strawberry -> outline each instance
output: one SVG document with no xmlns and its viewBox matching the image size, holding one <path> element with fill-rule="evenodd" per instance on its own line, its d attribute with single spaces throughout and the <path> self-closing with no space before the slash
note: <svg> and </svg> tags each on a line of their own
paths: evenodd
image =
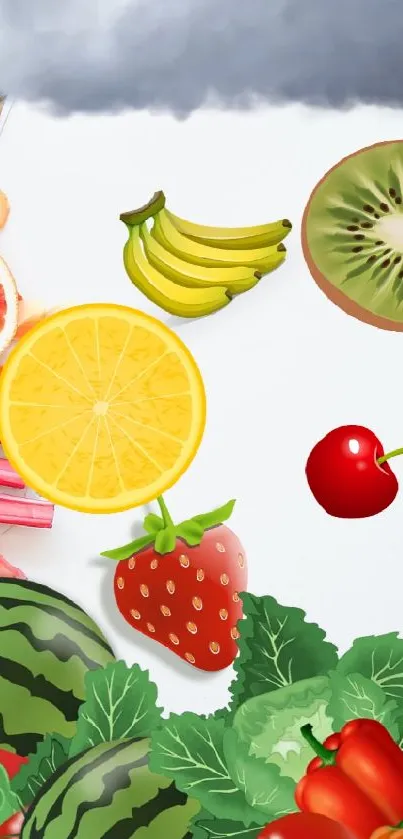
<svg viewBox="0 0 403 839">
<path fill-rule="evenodd" d="M 114 581 L 115 597 L 119 611 L 131 626 L 162 644 L 193 666 L 206 671 L 219 671 L 232 664 L 237 654 L 238 622 L 242 617 L 242 603 L 238 594 L 247 587 L 247 564 L 244 550 L 238 538 L 223 522 L 231 516 L 235 501 L 230 501 L 224 506 L 209 513 L 196 516 L 177 525 L 173 523 L 163 499 L 157 498 L 162 516 L 148 514 L 144 520 L 145 536 L 123 547 L 104 552 L 103 556 L 118 560 Z"/>
</svg>

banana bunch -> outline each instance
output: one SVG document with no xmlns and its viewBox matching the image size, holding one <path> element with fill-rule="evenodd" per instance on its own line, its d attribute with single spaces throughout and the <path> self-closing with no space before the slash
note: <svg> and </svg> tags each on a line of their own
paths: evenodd
<svg viewBox="0 0 403 839">
<path fill-rule="evenodd" d="M 126 272 L 133 283 L 146 297 L 166 311 L 174 315 L 191 318 L 205 316 L 221 309 L 229 304 L 233 297 L 254 287 L 262 277 L 283 263 L 287 250 L 282 242 L 293 226 L 287 219 L 256 226 L 237 228 L 216 227 L 197 224 L 177 217 L 166 208 L 164 192 L 158 191 L 147 205 L 129 213 L 122 213 L 119 218 L 128 226 L 129 236 L 124 248 L 124 261 Z"/>
</svg>

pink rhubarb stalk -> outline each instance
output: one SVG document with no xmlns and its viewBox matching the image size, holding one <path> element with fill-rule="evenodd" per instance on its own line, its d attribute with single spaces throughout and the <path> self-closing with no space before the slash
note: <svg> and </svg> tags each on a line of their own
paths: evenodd
<svg viewBox="0 0 403 839">
<path fill-rule="evenodd" d="M 15 496 L 0 494 L 0 523 L 5 524 L 39 528 L 51 528 L 53 523 L 54 506 L 46 501 L 28 498 L 23 498 Z"/>
<path fill-rule="evenodd" d="M 4 458 L 0 458 L 0 486 L 9 487 L 17 489 L 24 489 L 25 485 L 24 482 L 16 472 L 12 468 L 9 462 Z"/>
</svg>

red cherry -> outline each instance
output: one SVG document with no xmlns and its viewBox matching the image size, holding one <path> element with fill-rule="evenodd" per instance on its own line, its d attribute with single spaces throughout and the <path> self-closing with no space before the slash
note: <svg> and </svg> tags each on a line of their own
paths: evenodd
<svg viewBox="0 0 403 839">
<path fill-rule="evenodd" d="M 384 456 L 383 446 L 372 431 L 362 426 L 354 425 L 347 425 L 332 430 L 311 450 L 306 466 L 306 474 L 309 486 L 314 497 L 329 515 L 341 518 L 362 518 L 376 515 L 388 507 L 394 500 L 398 491 L 398 482 L 387 461 L 381 463 L 377 461 Z"/>
</svg>

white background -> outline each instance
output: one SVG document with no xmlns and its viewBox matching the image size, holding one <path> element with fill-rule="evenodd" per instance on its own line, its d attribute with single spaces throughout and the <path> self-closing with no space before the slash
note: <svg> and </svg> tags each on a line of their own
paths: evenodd
<svg viewBox="0 0 403 839">
<path fill-rule="evenodd" d="M 258 594 L 272 594 L 283 604 L 300 606 L 343 651 L 356 636 L 402 629 L 403 617 L 403 497 L 398 497 L 391 509 L 371 520 L 345 521 L 329 518 L 311 497 L 304 476 L 305 461 L 313 444 L 335 425 L 357 423 L 372 427 L 388 450 L 403 445 L 403 335 L 380 331 L 348 317 L 327 300 L 311 279 L 300 252 L 299 231 L 303 208 L 316 181 L 344 155 L 371 143 L 403 136 L 402 113 L 368 108 L 345 113 L 317 112 L 299 108 L 269 109 L 247 114 L 199 113 L 184 123 L 159 115 L 131 114 L 118 117 L 56 120 L 17 104 L 12 111 L 0 141 L 0 186 L 8 194 L 13 210 L 0 240 L 0 251 L 12 268 L 23 296 L 43 299 L 49 306 L 94 301 L 112 301 L 138 307 L 166 321 L 188 345 L 202 370 L 208 398 L 208 423 L 201 449 L 189 471 L 165 497 L 176 520 L 209 510 L 233 497 L 238 498 L 231 525 L 243 542 L 249 559 L 249 589 Z M 179 215 L 210 224 L 253 224 L 287 216 L 294 222 L 286 264 L 214 317 L 189 322 L 175 319 L 154 307 L 132 286 L 121 264 L 126 233 L 118 214 L 144 203 L 159 187 L 165 191 L 170 208 Z M 31 578 L 53 586 L 75 599 L 97 619 L 120 657 L 149 669 L 166 711 L 210 711 L 227 703 L 232 669 L 213 675 L 198 672 L 126 625 L 115 608 L 112 588 L 113 562 L 99 558 L 99 551 L 128 542 L 143 516 L 142 509 L 114 516 L 92 517 L 57 508 L 52 532 L 15 528 L 0 539 L 0 551 Z M 393 463 L 403 482 L 403 461 Z"/>
</svg>

